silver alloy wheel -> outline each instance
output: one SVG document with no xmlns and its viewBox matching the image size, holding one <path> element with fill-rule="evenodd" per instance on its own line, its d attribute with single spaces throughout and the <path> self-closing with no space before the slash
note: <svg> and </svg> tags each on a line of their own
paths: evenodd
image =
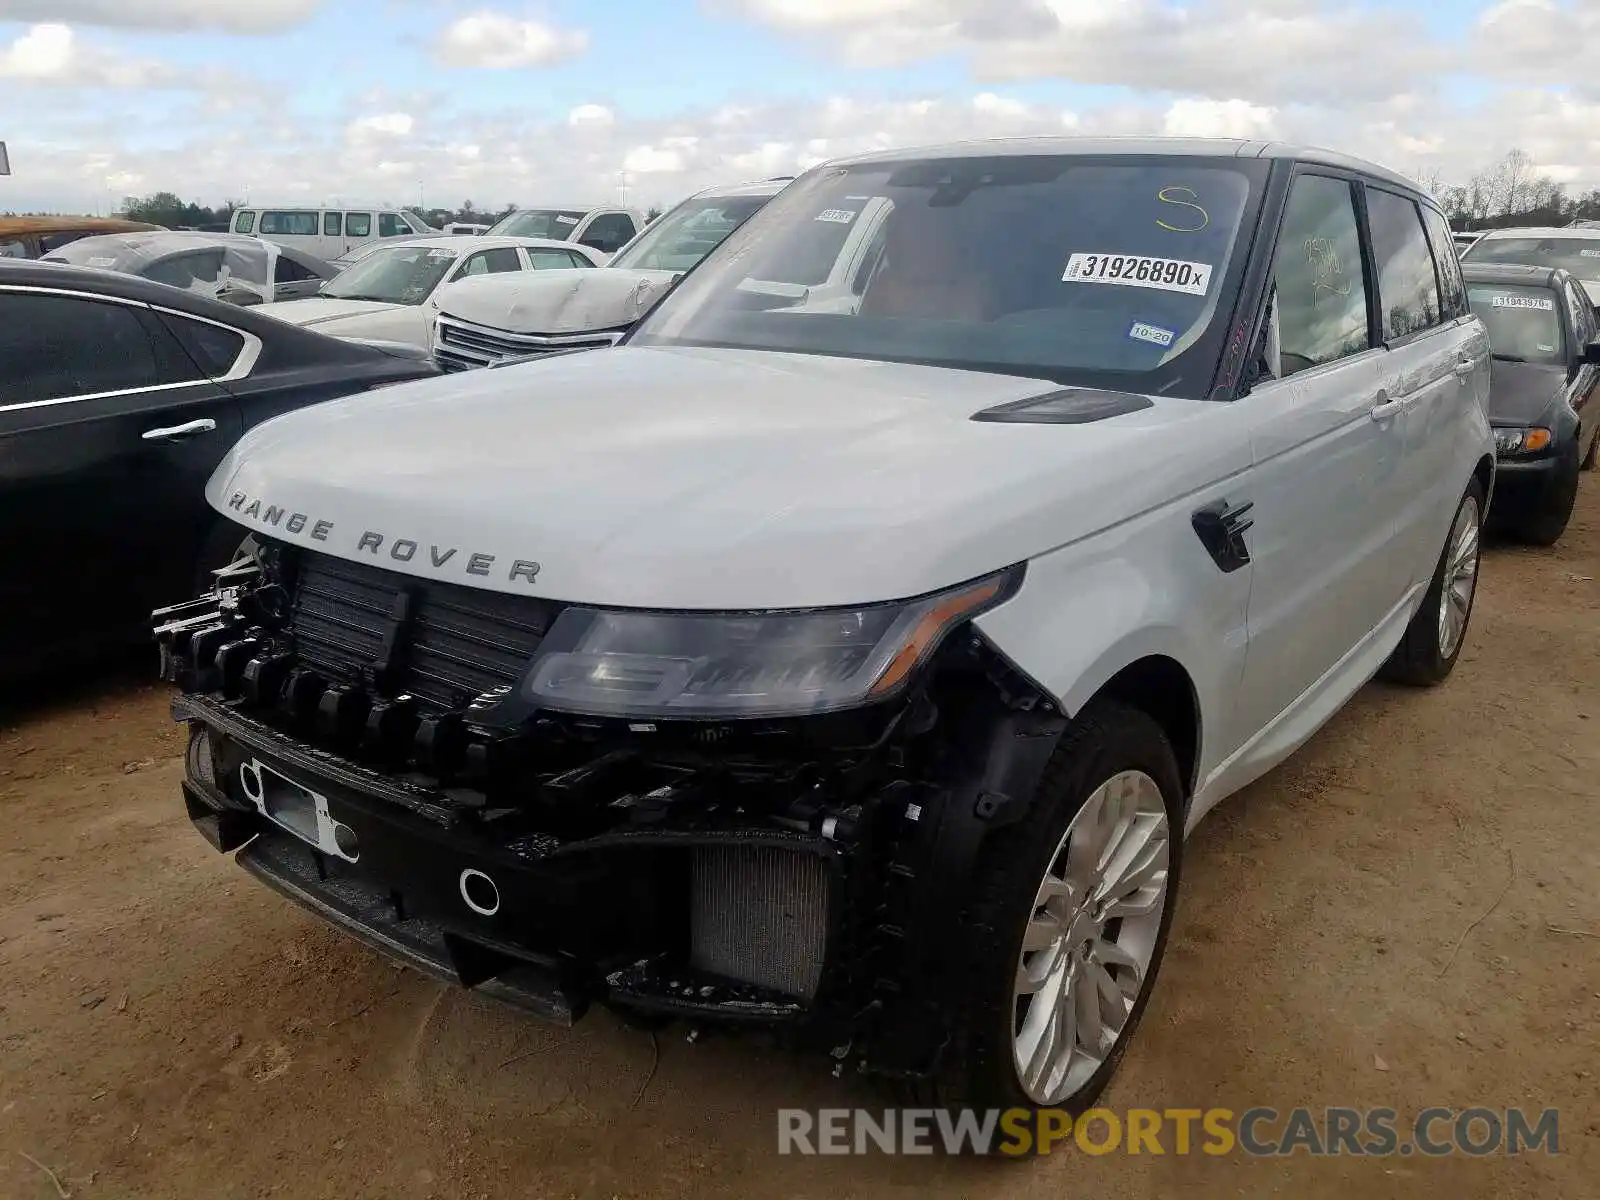
<svg viewBox="0 0 1600 1200">
<path fill-rule="evenodd" d="M 1477 499 L 1469 494 L 1462 501 L 1451 530 L 1443 571 L 1438 622 L 1438 642 L 1441 658 L 1449 660 L 1458 649 L 1464 634 L 1473 601 L 1479 568 L 1480 522 Z"/>
<path fill-rule="evenodd" d="M 1124 771 L 1093 790 L 1067 828 L 1040 881 L 1017 966 L 1013 1006 L 1014 1060 L 1019 1081 L 1031 1099 L 1041 1105 L 1058 1104 L 1082 1088 L 1112 1053 L 1145 986 L 1159 936 L 1168 887 L 1172 835 L 1162 794 L 1155 780 L 1141 771 Z"/>
</svg>

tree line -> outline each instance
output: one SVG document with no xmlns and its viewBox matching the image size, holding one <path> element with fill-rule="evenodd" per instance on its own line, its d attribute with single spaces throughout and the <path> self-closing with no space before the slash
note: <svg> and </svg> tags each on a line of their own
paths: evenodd
<svg viewBox="0 0 1600 1200">
<path fill-rule="evenodd" d="M 1419 182 L 1437 198 L 1454 228 L 1460 232 L 1519 226 L 1563 226 L 1577 220 L 1600 220 L 1600 188 L 1591 188 L 1577 195 L 1569 194 L 1567 187 L 1539 169 L 1533 157 L 1521 149 L 1513 149 L 1495 164 L 1472 175 L 1464 184 L 1445 184 L 1437 171 L 1419 174 Z"/>
<path fill-rule="evenodd" d="M 229 199 L 214 207 L 184 200 L 170 191 L 161 191 L 142 197 L 126 196 L 115 215 L 129 220 L 158 225 L 171 229 L 224 229 L 230 227 L 233 212 L 246 205 L 243 200 Z M 491 225 L 520 206 L 506 205 L 498 209 L 484 209 L 467 198 L 455 209 L 437 207 L 424 209 L 416 205 L 401 206 L 437 229 L 451 223 Z M 54 211 L 35 210 L 27 212 L 0 211 L 0 216 L 32 216 L 61 215 Z M 661 208 L 652 206 L 646 216 L 652 221 L 661 215 Z"/>
</svg>

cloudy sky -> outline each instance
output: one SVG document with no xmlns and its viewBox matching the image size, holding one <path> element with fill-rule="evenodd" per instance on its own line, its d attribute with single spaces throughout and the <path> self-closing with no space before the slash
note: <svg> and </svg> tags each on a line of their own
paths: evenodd
<svg viewBox="0 0 1600 1200">
<path fill-rule="evenodd" d="M 1270 137 L 1317 142 L 1372 157 L 1409 174 L 1433 170 L 1456 182 L 1515 145 L 1528 150 L 1549 173 L 1578 187 L 1600 184 L 1600 0 L 794 0 L 229 0 L 0 0 L 0 140 L 8 141 L 14 177 L 0 179 L 0 209 L 101 209 L 124 194 L 166 189 L 204 201 L 380 201 L 448 206 L 602 202 L 669 203 L 705 184 L 791 173 L 823 158 L 871 147 L 1032 133 L 1160 133 Z"/>
</svg>

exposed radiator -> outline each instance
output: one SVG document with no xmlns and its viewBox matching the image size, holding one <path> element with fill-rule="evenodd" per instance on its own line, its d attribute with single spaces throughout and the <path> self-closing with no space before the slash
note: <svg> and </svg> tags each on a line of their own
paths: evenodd
<svg viewBox="0 0 1600 1200">
<path fill-rule="evenodd" d="M 829 927 L 827 866 L 816 854 L 757 846 L 697 847 L 692 865 L 691 965 L 701 970 L 806 1000 L 814 997 L 822 975 Z"/>
</svg>

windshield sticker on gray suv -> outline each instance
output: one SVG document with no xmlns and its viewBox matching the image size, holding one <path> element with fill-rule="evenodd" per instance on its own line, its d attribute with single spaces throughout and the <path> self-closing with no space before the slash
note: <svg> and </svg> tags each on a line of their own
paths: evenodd
<svg viewBox="0 0 1600 1200">
<path fill-rule="evenodd" d="M 1139 287 L 1202 296 L 1206 295 L 1213 270 L 1209 264 L 1140 255 L 1094 253 L 1074 253 L 1069 259 L 1061 281 Z"/>
<path fill-rule="evenodd" d="M 1521 309 L 1532 309 L 1546 311 L 1553 311 L 1555 306 L 1553 298 L 1509 295 L 1494 295 L 1491 301 L 1492 307 L 1498 308 Z"/>
<path fill-rule="evenodd" d="M 1176 331 L 1142 321 L 1135 321 L 1129 329 L 1126 336 L 1130 339 L 1145 342 L 1165 348 L 1171 346 L 1176 337 Z"/>
</svg>

